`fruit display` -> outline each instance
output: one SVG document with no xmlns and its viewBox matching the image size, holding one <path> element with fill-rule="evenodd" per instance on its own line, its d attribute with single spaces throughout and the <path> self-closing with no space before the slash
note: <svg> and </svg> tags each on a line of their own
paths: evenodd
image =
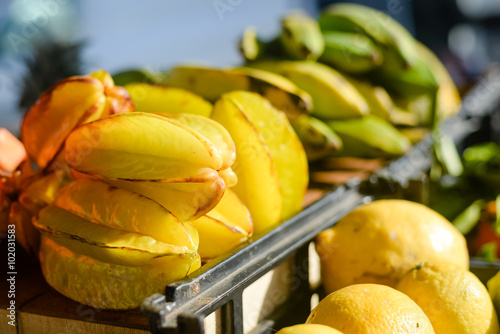
<svg viewBox="0 0 500 334">
<path fill-rule="evenodd" d="M 47 90 L 28 112 L 22 125 L 22 142 L 29 157 L 15 171 L 5 175 L 2 185 L 2 212 L 16 227 L 19 241 L 34 258 L 38 257 L 47 282 L 58 291 L 76 301 L 98 308 L 123 309 L 137 307 L 145 297 L 162 290 L 166 285 L 182 278 L 199 268 L 202 262 L 208 262 L 245 241 L 255 233 L 269 229 L 299 212 L 308 183 L 308 164 L 302 145 L 284 113 L 262 95 L 240 90 L 229 91 L 216 99 L 214 104 L 187 90 L 139 83 L 129 83 L 126 88 L 115 86 L 112 77 L 104 70 L 90 75 L 65 79 Z M 307 95 L 286 82 L 273 83 L 274 75 L 270 74 L 269 96 L 278 102 L 293 105 L 297 110 L 307 106 Z M 125 275 L 132 285 L 145 278 L 149 280 L 138 289 L 117 288 L 113 278 Z M 35 169 L 31 169 L 30 161 L 35 162 Z"/>
<path fill-rule="evenodd" d="M 156 72 L 136 68 L 112 74 L 102 70 L 61 80 L 40 95 L 22 120 L 20 141 L 0 127 L 0 219 L 2 232 L 14 224 L 17 241 L 38 264 L 48 285 L 74 302 L 100 310 L 146 310 L 145 300 L 164 299 L 152 307 L 165 326 L 170 312 L 179 328 L 193 318 L 203 330 L 202 319 L 218 310 L 226 326 L 235 316 L 243 316 L 244 290 L 262 278 L 287 290 L 286 298 L 265 290 L 263 299 L 271 298 L 270 313 L 297 297 L 307 299 L 308 317 L 289 319 L 287 327 L 276 321 L 277 333 L 451 333 L 500 334 L 498 316 L 500 289 L 498 275 L 485 286 L 470 270 L 470 258 L 483 253 L 494 259 L 499 254 L 500 198 L 493 190 L 453 219 L 448 214 L 466 202 L 451 203 L 444 197 L 429 206 L 403 199 L 394 190 L 389 199 L 366 192 L 367 183 L 348 182 L 354 178 L 368 180 L 375 172 L 408 153 L 423 137 L 433 138 L 435 163 L 430 178 L 442 172 L 497 186 L 499 148 L 493 145 L 469 147 L 460 161 L 456 147 L 450 156 L 447 139 L 439 130 L 442 121 L 457 114 L 462 98 L 442 62 L 392 17 L 360 4 L 340 3 L 326 8 L 316 19 L 294 11 L 283 17 L 277 36 L 262 41 L 254 27 L 245 28 L 238 43 L 242 64 L 219 68 L 183 63 Z M 249 270 L 255 266 L 265 268 L 255 253 L 269 251 L 264 260 L 275 266 L 288 265 L 286 274 Z M 215 297 L 207 286 L 223 279 L 231 286 Z M 317 256 L 319 279 L 315 287 L 309 274 L 311 257 Z M 202 302 L 202 309 L 194 311 L 183 304 L 190 298 Z M 303 236 L 293 222 L 312 225 Z M 280 238 L 294 240 L 295 245 L 280 244 Z M 341 203 L 337 212 L 327 210 Z M 270 314 L 258 313 L 259 321 Z"/>
</svg>

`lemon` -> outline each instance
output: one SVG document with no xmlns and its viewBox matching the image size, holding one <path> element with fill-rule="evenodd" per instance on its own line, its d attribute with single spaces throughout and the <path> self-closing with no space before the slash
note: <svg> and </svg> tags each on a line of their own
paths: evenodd
<svg viewBox="0 0 500 334">
<path fill-rule="evenodd" d="M 394 287 L 401 276 L 417 264 L 426 261 L 437 265 L 444 264 L 452 264 L 468 270 L 469 258 L 465 238 L 452 224 L 439 214 L 421 204 L 403 200 L 379 200 L 358 207 L 339 221 L 335 226 L 319 234 L 316 241 L 316 249 L 321 259 L 321 272 L 324 285 L 327 292 L 332 292 L 348 285 L 360 283 L 376 283 L 388 285 Z"/>
<path fill-rule="evenodd" d="M 296 325 L 284 328 L 277 332 L 276 334 L 341 334 L 343 333 L 326 325 L 314 324 L 299 324 L 301 325 Z"/>
<path fill-rule="evenodd" d="M 404 294 L 388 286 L 377 284 L 356 284 L 338 290 L 325 297 L 312 311 L 305 323 L 328 325 L 346 334 L 365 334 L 434 333 L 431 323 L 419 306 Z"/>
<path fill-rule="evenodd" d="M 488 290 L 492 300 L 496 309 L 497 313 L 500 312 L 500 271 L 496 273 L 496 275 L 491 278 L 487 283 Z"/>
<path fill-rule="evenodd" d="M 486 288 L 476 276 L 469 271 L 450 266 L 438 267 L 428 264 L 423 264 L 417 266 L 404 275 L 395 288 L 406 294 L 417 303 L 429 318 L 437 334 L 493 334 L 500 333 L 497 316 L 488 292 Z"/>
</svg>

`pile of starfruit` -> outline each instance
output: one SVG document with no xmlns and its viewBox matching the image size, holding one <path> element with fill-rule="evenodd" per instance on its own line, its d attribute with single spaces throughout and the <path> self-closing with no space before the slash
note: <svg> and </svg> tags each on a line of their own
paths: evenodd
<svg viewBox="0 0 500 334">
<path fill-rule="evenodd" d="M 122 309 L 137 307 L 145 297 L 163 290 L 166 285 L 182 278 L 199 268 L 201 264 L 229 251 L 246 240 L 255 232 L 263 232 L 299 211 L 308 182 L 307 158 L 300 142 L 283 112 L 277 109 L 262 95 L 245 91 L 235 91 L 218 96 L 214 105 L 197 95 L 186 90 L 161 86 L 128 85 L 127 89 L 116 85 L 108 72 L 100 71 L 87 76 L 72 77 L 61 81 L 42 94 L 26 115 L 21 128 L 22 142 L 29 157 L 12 173 L 3 172 L 0 197 L 2 212 L 15 227 L 19 242 L 34 256 L 39 258 L 44 276 L 49 284 L 66 296 L 76 301 L 99 308 Z M 137 98 L 132 101 L 129 91 Z"/>
</svg>

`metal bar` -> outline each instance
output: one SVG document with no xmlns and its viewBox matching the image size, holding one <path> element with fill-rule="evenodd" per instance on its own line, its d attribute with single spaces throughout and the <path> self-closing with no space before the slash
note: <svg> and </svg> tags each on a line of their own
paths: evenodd
<svg viewBox="0 0 500 334">
<path fill-rule="evenodd" d="M 363 202 L 363 197 L 358 191 L 358 184 L 350 184 L 339 188 L 304 210 L 294 217 L 271 230 L 255 236 L 248 242 L 240 246 L 234 254 L 223 256 L 209 263 L 188 277 L 167 287 L 165 295 L 154 295 L 145 300 L 141 306 L 142 310 L 150 319 L 152 332 L 169 332 L 162 329 L 173 328 L 177 327 L 177 317 L 182 314 L 201 315 L 206 316 L 219 307 L 234 297 L 233 293 L 246 287 L 278 264 L 290 257 L 297 248 L 309 242 L 321 231 L 331 226 L 348 212 Z"/>
</svg>

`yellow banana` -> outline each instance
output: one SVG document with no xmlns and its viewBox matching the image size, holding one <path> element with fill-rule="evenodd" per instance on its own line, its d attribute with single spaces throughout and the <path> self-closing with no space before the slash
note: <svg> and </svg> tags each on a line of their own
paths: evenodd
<svg viewBox="0 0 500 334">
<path fill-rule="evenodd" d="M 164 257 L 162 266 L 124 266 L 103 262 L 93 258 L 73 252 L 46 237 L 42 237 L 40 253 L 41 267 L 45 278 L 50 285 L 62 294 L 78 302 L 100 309 L 126 309 L 138 307 L 145 298 L 155 293 L 161 293 L 168 284 L 178 280 L 200 267 L 200 259 L 197 253 Z"/>
<path fill-rule="evenodd" d="M 186 90 L 179 88 L 167 87 L 154 85 L 143 83 L 130 83 L 124 87 L 130 95 L 136 107 L 136 111 L 152 113 L 183 113 L 194 114 L 209 117 L 212 111 L 212 105 L 201 97 Z"/>
<path fill-rule="evenodd" d="M 312 62 L 296 61 L 298 62 L 288 61 L 265 62 L 258 62 L 250 64 L 250 66 L 266 70 L 280 74 L 289 79 L 299 87 L 307 92 L 312 96 L 314 107 L 312 115 L 320 118 L 331 119 L 358 117 L 368 113 L 369 111 L 368 105 L 356 88 L 347 81 L 343 75 L 331 68 L 323 64 Z"/>
<path fill-rule="evenodd" d="M 265 97 L 277 108 L 284 111 L 289 115 L 295 115 L 308 112 L 312 109 L 311 97 L 308 94 L 283 77 L 270 73 L 243 68 L 220 70 L 222 69 L 207 68 L 192 66 L 179 66 L 171 69 L 166 80 L 166 84 L 173 87 L 183 88 L 201 96 L 209 101 L 214 102 L 223 94 L 229 92 L 237 90 L 245 90 L 257 92 Z"/>
</svg>

